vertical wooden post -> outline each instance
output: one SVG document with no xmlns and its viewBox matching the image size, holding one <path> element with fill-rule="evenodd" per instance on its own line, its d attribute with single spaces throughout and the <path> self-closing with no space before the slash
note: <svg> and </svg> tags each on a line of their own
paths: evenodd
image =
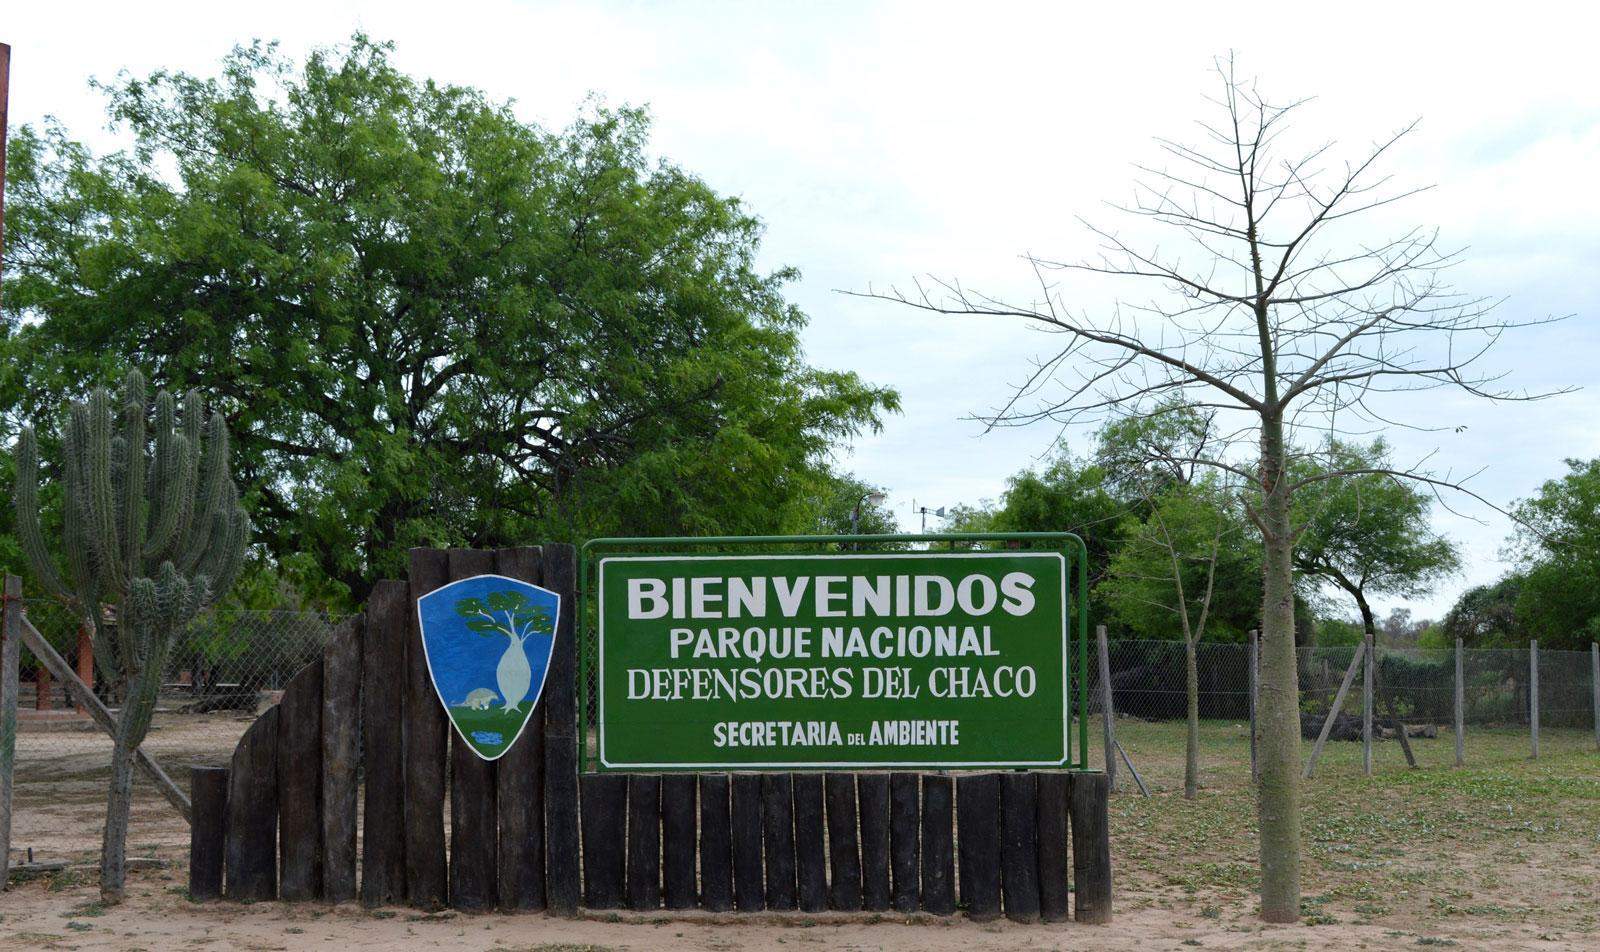
<svg viewBox="0 0 1600 952">
<path fill-rule="evenodd" d="M 3 592 L 0 596 L 0 890 L 5 889 L 9 873 L 9 853 L 11 840 L 18 694 L 20 689 L 21 608 L 21 578 L 6 574 L 3 583 Z M 9 47 L 0 55 L 9 56 Z M 0 70 L 8 65 L 0 62 Z"/>
<path fill-rule="evenodd" d="M 190 830 L 189 897 L 193 901 L 215 900 L 222 896 L 224 864 L 224 842 L 227 812 L 228 770 L 222 767 L 196 766 L 191 768 L 191 800 L 193 817 Z"/>
<path fill-rule="evenodd" d="M 397 580 L 379 580 L 368 597 L 361 669 L 363 809 L 360 897 L 363 904 L 372 908 L 406 900 L 408 836 L 405 827 L 407 817 L 404 718 L 408 687 L 407 647 L 410 605 L 408 584 Z"/>
<path fill-rule="evenodd" d="M 915 773 L 896 772 L 890 775 L 890 820 L 892 891 L 891 903 L 894 909 L 903 912 L 915 912 L 919 901 L 919 873 L 920 857 L 918 829 L 920 820 L 919 778 Z"/>
<path fill-rule="evenodd" d="M 580 871 L 577 859 L 580 854 L 578 766 L 578 738 L 576 725 L 577 649 L 576 642 L 577 576 L 576 549 L 569 544 L 549 544 L 542 547 L 544 587 L 560 594 L 561 611 L 541 706 L 545 706 L 545 843 L 548 859 L 546 877 L 547 908 L 552 912 L 569 916 L 577 912 L 580 889 Z"/>
<path fill-rule="evenodd" d="M 450 807 L 449 897 L 452 908 L 483 912 L 498 905 L 498 835 L 496 763 L 484 760 L 462 739 L 457 730 L 450 729 Z M 447 553 L 447 576 L 452 582 L 495 572 L 495 556 L 493 551 L 452 547 Z"/>
<path fill-rule="evenodd" d="M 700 844 L 700 890 L 702 907 L 711 912 L 726 912 L 733 908 L 731 843 L 730 778 L 728 774 L 705 774 L 699 776 Z"/>
<path fill-rule="evenodd" d="M 1005 915 L 1013 921 L 1024 922 L 1038 921 L 1041 910 L 1039 875 L 1038 812 L 1038 774 L 1028 771 L 1012 771 L 1001 775 L 1001 880 Z"/>
<path fill-rule="evenodd" d="M 279 705 L 277 779 L 280 868 L 279 898 L 286 901 L 308 901 L 322 897 L 321 741 L 322 667 L 320 661 L 308 664 L 290 678 Z"/>
<path fill-rule="evenodd" d="M 1370 776 L 1372 772 L 1372 747 L 1374 679 L 1376 659 L 1374 638 L 1368 634 L 1364 640 L 1362 737 L 1363 774 Z"/>
<path fill-rule="evenodd" d="M 324 898 L 335 903 L 353 900 L 357 894 L 357 802 L 360 767 L 360 683 L 365 625 L 363 616 L 357 615 L 336 628 L 322 658 L 323 679 L 321 757 L 323 768 L 321 780 L 323 871 Z"/>
<path fill-rule="evenodd" d="M 1248 700 L 1250 743 L 1251 776 L 1253 783 L 1259 779 L 1257 723 L 1259 687 L 1259 635 L 1257 630 L 1252 629 L 1249 633 L 1248 666 L 1248 684 L 1249 696 Z"/>
<path fill-rule="evenodd" d="M 1117 786 L 1117 762 L 1115 745 L 1114 724 L 1115 720 L 1106 629 L 1104 625 L 1098 625 L 1096 629 L 1098 648 L 1098 659 L 1103 726 L 1104 768 L 1110 789 L 1115 790 Z"/>
<path fill-rule="evenodd" d="M 758 774 L 741 773 L 733 775 L 731 782 L 731 804 L 730 811 L 732 836 L 733 896 L 735 908 L 740 912 L 760 911 L 764 908 L 765 900 L 763 880 L 761 830 L 761 778 Z"/>
<path fill-rule="evenodd" d="M 827 810 L 827 826 L 830 864 L 830 907 L 840 911 L 859 911 L 862 907 L 862 886 L 859 848 L 855 774 L 834 772 L 826 774 L 824 780 Z"/>
<path fill-rule="evenodd" d="M 582 874 L 585 904 L 592 909 L 611 909 L 622 907 L 625 894 L 626 868 L 627 775 L 612 773 L 595 773 L 582 776 Z"/>
<path fill-rule="evenodd" d="M 496 813 L 498 821 L 497 874 L 497 898 L 502 911 L 537 911 L 545 908 L 544 754 L 545 711 L 542 702 L 534 709 L 520 737 L 495 765 Z M 495 554 L 495 573 L 532 584 L 543 583 L 542 553 L 539 547 L 500 548 Z"/>
<path fill-rule="evenodd" d="M 404 859 L 406 870 L 406 899 L 412 906 L 428 909 L 442 908 L 448 901 L 448 880 L 444 818 L 450 726 L 431 682 L 417 618 L 416 603 L 421 596 L 448 583 L 448 558 L 445 550 L 418 548 L 409 551 L 409 594 L 401 616 L 406 628 L 406 675 L 403 694 L 404 742 Z"/>
<path fill-rule="evenodd" d="M 1532 759 L 1538 759 L 1540 742 L 1539 651 L 1537 640 L 1530 640 L 1529 667 L 1531 752 Z"/>
<path fill-rule="evenodd" d="M 80 624 L 78 631 L 76 669 L 78 678 L 92 690 L 95 682 L 93 642 L 89 626 Z M 90 713 L 80 698 L 74 705 L 80 715 Z"/>
<path fill-rule="evenodd" d="M 696 833 L 697 777 L 688 773 L 673 773 L 662 777 L 661 809 L 662 817 L 662 872 L 664 905 L 670 909 L 687 909 L 695 907 L 698 895 L 696 887 Z"/>
<path fill-rule="evenodd" d="M 35 697 L 34 710 L 47 711 L 53 708 L 54 685 L 48 668 L 41 665 L 35 669 Z"/>
<path fill-rule="evenodd" d="M 859 820 L 862 875 L 862 908 L 868 912 L 885 911 L 891 909 L 890 775 L 886 773 L 860 773 L 856 777 Z"/>
<path fill-rule="evenodd" d="M 1076 902 L 1075 919 L 1081 923 L 1103 924 L 1112 921 L 1111 859 L 1109 845 L 1108 802 L 1109 785 L 1103 774 L 1083 772 L 1073 774 L 1071 782 L 1071 829 Z"/>
<path fill-rule="evenodd" d="M 766 907 L 770 910 L 787 911 L 796 909 L 795 831 L 793 817 L 793 785 L 791 775 L 783 773 L 767 773 L 761 775 L 762 836 L 764 848 L 765 888 Z"/>
<path fill-rule="evenodd" d="M 793 819 L 795 831 L 797 894 L 798 907 L 803 911 L 816 912 L 827 910 L 828 905 L 824 777 L 818 773 L 798 773 L 793 776 Z"/>
<path fill-rule="evenodd" d="M 1065 921 L 1069 915 L 1070 871 L 1069 858 L 1070 773 L 1050 771 L 1038 774 L 1037 808 L 1038 873 L 1041 919 L 1046 922 Z"/>
<path fill-rule="evenodd" d="M 661 905 L 660 872 L 661 840 L 660 808 L 661 776 L 651 774 L 633 774 L 628 776 L 628 804 L 626 888 L 629 908 L 635 911 L 653 911 Z"/>
<path fill-rule="evenodd" d="M 956 781 L 956 842 L 959 858 L 960 899 L 974 921 L 993 920 L 1001 913 L 1000 775 L 995 773 L 963 774 Z"/>
<path fill-rule="evenodd" d="M 7 142 L 9 83 L 11 48 L 9 44 L 0 43 L 0 262 L 3 262 L 4 236 L 4 222 L 5 170 L 7 154 Z M 1 887 L 6 880 L 0 880 Z M 5 865 L 0 861 L 0 868 Z"/>
<path fill-rule="evenodd" d="M 243 736 L 234 752 L 229 769 L 228 812 L 225 834 L 225 890 L 228 898 L 237 901 L 263 901 L 277 897 L 277 829 L 278 817 L 277 752 L 279 707 L 275 705 L 260 715 Z"/>
<path fill-rule="evenodd" d="M 921 880 L 921 900 L 923 910 L 938 915 L 951 915 L 956 909 L 954 873 L 953 780 L 948 775 L 926 774 L 922 779 Z"/>
<path fill-rule="evenodd" d="M 1459 767 L 1464 766 L 1464 668 L 1463 643 L 1461 638 L 1456 638 L 1455 643 L 1454 672 L 1454 705 L 1453 716 L 1455 765 Z"/>
<path fill-rule="evenodd" d="M 1595 741 L 1597 750 L 1600 750 L 1600 643 L 1591 642 L 1591 670 Z"/>
</svg>

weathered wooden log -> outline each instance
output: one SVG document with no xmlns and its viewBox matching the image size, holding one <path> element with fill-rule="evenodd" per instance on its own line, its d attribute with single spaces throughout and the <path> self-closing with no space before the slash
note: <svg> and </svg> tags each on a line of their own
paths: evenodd
<svg viewBox="0 0 1600 952">
<path fill-rule="evenodd" d="M 961 775 L 956 782 L 957 812 L 956 840 L 960 853 L 960 872 L 961 900 L 971 918 L 977 921 L 987 921 L 998 917 L 1001 912 L 1000 827 L 1000 775 L 992 773 Z"/>
<path fill-rule="evenodd" d="M 277 752 L 279 708 L 275 705 L 258 717 L 241 739 L 235 750 L 229 767 L 228 818 L 225 834 L 225 896 L 236 901 L 262 901 L 277 898 Z"/>
<path fill-rule="evenodd" d="M 15 761 L 20 683 L 22 581 L 20 577 L 6 574 L 3 581 L 3 595 L 0 599 L 0 890 L 9 882 L 9 875 L 14 796 Z M 4 110 L 4 90 L 6 63 L 0 63 L 0 113 Z M 9 60 L 8 47 L 0 56 Z M 3 189 L 3 173 L 0 173 L 0 189 Z M 0 129 L 0 140 L 5 136 Z"/>
<path fill-rule="evenodd" d="M 496 812 L 499 826 L 497 894 L 500 909 L 510 911 L 537 911 L 545 908 L 544 768 L 544 706 L 542 701 L 534 709 L 520 736 L 495 764 Z M 495 574 L 537 585 L 541 584 L 544 572 L 540 547 L 501 548 L 495 552 Z"/>
<path fill-rule="evenodd" d="M 734 907 L 740 911 L 761 911 L 765 903 L 763 879 L 761 837 L 761 780 L 758 774 L 734 774 L 731 783 L 731 816 Z"/>
<path fill-rule="evenodd" d="M 443 809 L 447 785 L 450 726 L 429 675 L 417 617 L 416 602 L 419 597 L 448 583 L 448 556 L 446 550 L 418 548 L 409 551 L 408 598 L 403 614 L 407 628 L 404 691 L 404 860 L 406 867 L 406 900 L 412 906 L 430 910 L 443 907 L 448 902 L 448 873 Z"/>
<path fill-rule="evenodd" d="M 453 728 L 450 733 L 451 748 L 449 889 L 451 907 L 468 911 L 484 911 L 497 906 L 498 835 L 496 763 L 482 759 Z M 450 582 L 495 572 L 495 556 L 492 551 L 460 548 L 447 550 L 447 571 Z"/>
<path fill-rule="evenodd" d="M 1005 914 L 1011 921 L 1032 922 L 1039 920 L 1041 909 L 1039 878 L 1037 775 L 1031 772 L 1009 772 L 1001 776 L 1001 880 Z"/>
<path fill-rule="evenodd" d="M 1043 772 L 1038 775 L 1037 804 L 1038 875 L 1040 899 L 1040 918 L 1046 922 L 1065 921 L 1069 916 L 1070 875 L 1068 842 L 1069 838 L 1070 775 L 1064 772 Z"/>
<path fill-rule="evenodd" d="M 323 899 L 336 903 L 354 900 L 357 895 L 357 814 L 360 767 L 360 687 L 365 617 L 357 615 L 336 627 L 322 657 L 323 681 L 321 720 L 321 790 Z"/>
<path fill-rule="evenodd" d="M 696 876 L 696 830 L 697 780 L 694 774 L 680 773 L 662 777 L 661 803 L 662 831 L 662 872 L 664 905 L 670 909 L 687 909 L 695 907 L 697 901 Z"/>
<path fill-rule="evenodd" d="M 661 826 L 660 817 L 661 777 L 657 775 L 634 774 L 628 776 L 628 806 L 626 887 L 629 908 L 639 912 L 659 909 L 661 902 Z"/>
<path fill-rule="evenodd" d="M 222 767 L 196 766 L 191 768 L 191 784 L 190 799 L 193 815 L 190 827 L 189 896 L 194 901 L 213 900 L 222 897 L 228 786 L 228 769 Z"/>
<path fill-rule="evenodd" d="M 919 901 L 919 873 L 920 779 L 915 773 L 896 772 L 890 776 L 890 836 L 892 887 L 892 907 L 902 912 L 915 912 Z"/>
<path fill-rule="evenodd" d="M 793 814 L 796 842 L 797 901 L 800 909 L 809 912 L 825 911 L 828 906 L 828 896 L 824 784 L 823 775 L 816 773 L 793 774 Z"/>
<path fill-rule="evenodd" d="M 321 897 L 321 736 L 322 664 L 313 662 L 290 677 L 279 705 L 277 781 L 278 787 L 280 871 L 279 897 L 286 901 L 309 901 Z"/>
<path fill-rule="evenodd" d="M 1109 840 L 1108 805 L 1109 786 L 1104 773 L 1079 772 L 1071 776 L 1071 828 L 1076 921 L 1083 923 L 1100 924 L 1111 922 L 1112 916 L 1111 862 Z"/>
<path fill-rule="evenodd" d="M 546 879 L 547 908 L 552 912 L 567 915 L 576 914 L 580 892 L 579 845 L 578 741 L 576 723 L 576 647 L 575 632 L 577 564 L 575 547 L 567 544 L 543 545 L 544 587 L 560 595 L 560 607 L 555 639 L 541 706 L 545 708 L 545 764 L 544 768 L 547 866 Z"/>
<path fill-rule="evenodd" d="M 862 878 L 862 907 L 868 911 L 887 911 L 891 906 L 890 831 L 890 775 L 886 773 L 861 773 L 856 776 L 859 823 Z"/>
<path fill-rule="evenodd" d="M 733 909 L 732 841 L 730 802 L 730 777 L 726 774 L 705 774 L 698 777 L 700 822 L 700 887 L 702 907 L 709 911 L 724 912 Z"/>
<path fill-rule="evenodd" d="M 593 909 L 621 908 L 625 897 L 627 794 L 627 776 L 620 774 L 586 774 L 581 778 L 582 830 L 584 904 Z"/>
<path fill-rule="evenodd" d="M 825 775 L 830 876 L 829 907 L 841 911 L 856 911 L 861 909 L 862 896 L 855 775 L 851 773 L 830 773 Z"/>
<path fill-rule="evenodd" d="M 762 829 L 763 833 L 766 907 L 770 910 L 786 911 L 795 909 L 797 904 L 792 779 L 787 773 L 762 774 Z"/>
<path fill-rule="evenodd" d="M 360 901 L 371 908 L 405 901 L 407 887 L 405 742 L 403 736 L 406 697 L 409 585 L 403 581 L 379 580 L 368 597 L 362 664 L 362 752 L 364 777 Z"/>
<path fill-rule="evenodd" d="M 954 850 L 953 780 L 949 776 L 923 775 L 921 787 L 921 902 L 925 911 L 939 915 L 951 915 L 956 909 Z"/>
</svg>

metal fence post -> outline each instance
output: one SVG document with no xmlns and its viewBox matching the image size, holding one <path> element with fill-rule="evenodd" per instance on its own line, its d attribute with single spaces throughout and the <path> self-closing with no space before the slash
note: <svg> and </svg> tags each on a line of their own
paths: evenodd
<svg viewBox="0 0 1600 952">
<path fill-rule="evenodd" d="M 1117 785 L 1116 743 L 1114 733 L 1114 718 L 1113 697 L 1110 675 L 1107 636 L 1105 625 L 1098 625 L 1096 630 L 1098 647 L 1098 662 L 1101 691 L 1105 768 L 1110 789 L 1114 791 Z"/>
<path fill-rule="evenodd" d="M 1455 765 L 1459 767 L 1464 766 L 1464 668 L 1462 639 L 1456 638 L 1455 643 L 1454 672 L 1454 737 Z"/>
<path fill-rule="evenodd" d="M 12 827 L 13 788 L 19 683 L 21 608 L 21 578 L 6 575 L 3 584 L 3 596 L 0 600 L 0 891 L 5 888 L 9 874 L 9 855 Z"/>
<path fill-rule="evenodd" d="M 1370 776 L 1372 772 L 1372 746 L 1374 671 L 1376 659 L 1374 638 L 1369 634 L 1365 640 L 1365 655 L 1363 673 L 1362 757 L 1364 774 Z"/>
<path fill-rule="evenodd" d="M 1250 752 L 1252 782 L 1259 780 L 1257 724 L 1259 681 L 1259 655 L 1258 630 L 1250 630 L 1249 637 L 1248 665 Z"/>
<path fill-rule="evenodd" d="M 1600 643 L 1591 642 L 1591 671 L 1594 720 L 1594 728 L 1596 747 L 1600 751 Z"/>
<path fill-rule="evenodd" d="M 1530 667 L 1530 675 L 1529 684 L 1531 748 L 1531 757 L 1536 760 L 1539 755 L 1539 732 L 1540 722 L 1539 689 L 1538 640 L 1531 640 L 1529 661 Z"/>
</svg>

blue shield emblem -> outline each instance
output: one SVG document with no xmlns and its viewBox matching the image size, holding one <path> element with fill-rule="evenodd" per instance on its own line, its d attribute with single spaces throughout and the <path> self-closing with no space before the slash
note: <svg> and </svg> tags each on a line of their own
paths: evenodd
<svg viewBox="0 0 1600 952">
<path fill-rule="evenodd" d="M 450 583 L 417 599 L 418 620 L 428 667 L 437 695 L 462 741 L 484 760 L 494 761 L 503 755 L 517 740 L 541 697 L 553 648 L 560 609 L 560 595 L 538 586 L 498 575 L 481 575 Z"/>
</svg>

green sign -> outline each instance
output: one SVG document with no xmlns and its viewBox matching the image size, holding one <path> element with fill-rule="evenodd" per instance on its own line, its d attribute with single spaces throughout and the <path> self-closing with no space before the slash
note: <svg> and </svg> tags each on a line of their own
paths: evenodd
<svg viewBox="0 0 1600 952">
<path fill-rule="evenodd" d="M 691 769 L 1061 766 L 1069 762 L 1067 558 L 1059 552 L 1004 552 L 745 555 L 621 555 L 600 557 L 597 570 L 598 758 L 602 769 L 660 770 Z"/>
</svg>

